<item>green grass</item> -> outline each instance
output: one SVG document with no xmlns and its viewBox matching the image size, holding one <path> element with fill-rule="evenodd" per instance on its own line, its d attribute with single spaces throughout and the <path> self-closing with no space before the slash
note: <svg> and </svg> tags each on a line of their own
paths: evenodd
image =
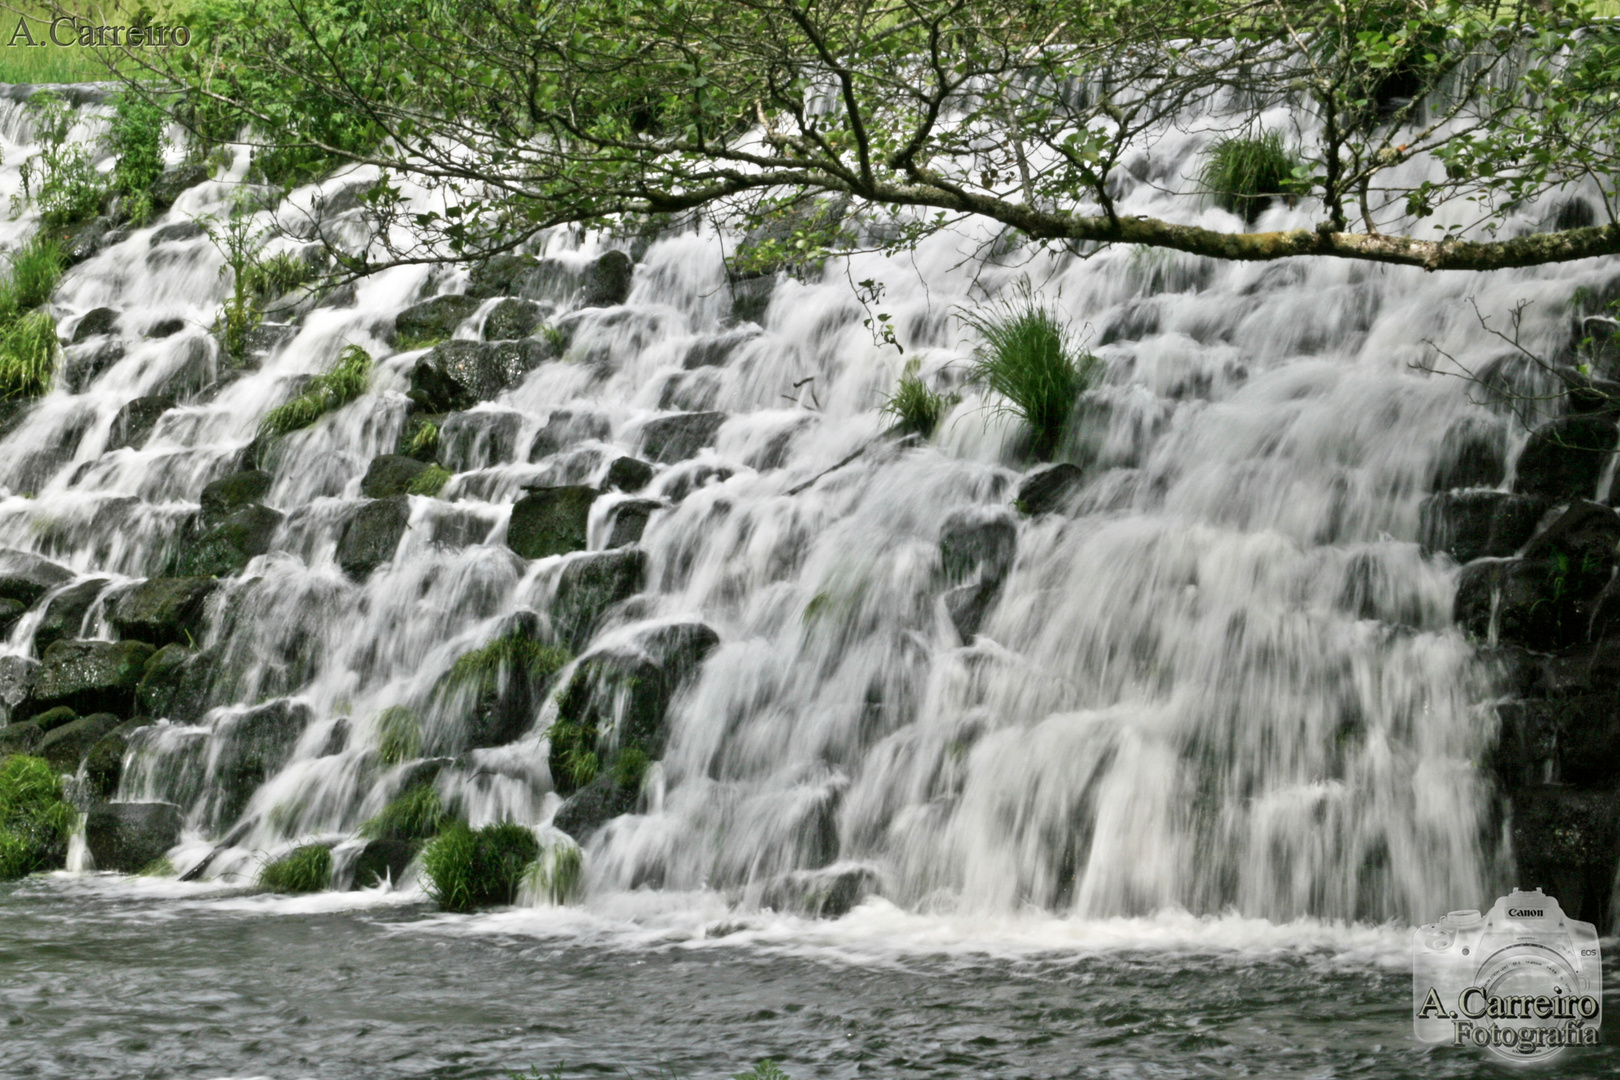
<svg viewBox="0 0 1620 1080">
<path fill-rule="evenodd" d="M 570 842 L 556 842 L 545 847 L 526 875 L 526 888 L 533 896 L 547 903 L 559 905 L 569 903 L 580 895 L 583 885 L 583 855 L 578 846 Z"/>
<path fill-rule="evenodd" d="M 420 757 L 422 743 L 422 734 L 420 720 L 414 712 L 405 706 L 395 705 L 382 710 L 374 721 L 377 731 L 379 756 L 384 764 L 392 766 Z"/>
<path fill-rule="evenodd" d="M 4 40 L 10 41 L 20 13 L 26 17 L 29 32 L 35 41 L 46 43 L 41 47 L 27 48 L 19 38 L 15 48 L 0 48 L 0 83 L 22 84 L 99 82 L 111 79 L 108 63 L 116 64 L 123 55 L 122 50 L 103 47 L 58 46 L 49 41 L 49 23 L 53 15 L 49 4 L 25 2 L 7 4 L 3 12 Z M 149 20 L 151 25 L 182 25 L 192 6 L 191 0 L 175 0 L 159 5 L 123 0 L 98 4 L 94 12 L 105 25 L 130 25 L 140 23 L 135 14 L 143 8 L 156 11 Z M 195 37 L 190 48 L 199 47 Z"/>
<path fill-rule="evenodd" d="M 436 496 L 451 478 L 452 474 L 436 464 L 432 464 L 408 483 L 406 490 L 408 494 L 429 497 Z"/>
<path fill-rule="evenodd" d="M 65 271 L 65 259 L 60 246 L 53 237 L 37 233 L 9 254 L 6 278 L 0 281 L 0 321 L 11 321 L 23 313 L 46 303 L 54 292 Z"/>
<path fill-rule="evenodd" d="M 13 754 L 0 761 L 0 880 L 12 880 L 37 871 L 59 868 L 64 865 L 68 840 L 76 821 L 76 811 L 64 801 L 61 781 L 49 764 L 40 758 Z"/>
<path fill-rule="evenodd" d="M 286 855 L 265 865 L 259 875 L 259 886 L 269 890 L 282 893 L 311 893 L 325 890 L 330 882 L 332 862 L 330 849 L 321 845 L 307 845 L 295 849 Z"/>
<path fill-rule="evenodd" d="M 438 794 L 431 785 L 423 783 L 412 786 L 389 802 L 381 812 L 361 826 L 360 833 L 367 838 L 406 841 L 426 840 L 438 834 L 451 817 L 446 811 Z"/>
<path fill-rule="evenodd" d="M 35 311 L 23 316 L 0 332 L 0 398 L 41 396 L 48 391 L 54 377 L 58 348 L 55 320 L 45 311 Z"/>
<path fill-rule="evenodd" d="M 475 831 L 458 821 L 452 823 L 425 847 L 421 858 L 429 895 L 446 911 L 465 912 L 488 906 L 513 903 L 528 868 L 539 857 L 539 843 L 529 828 L 511 823 L 494 824 Z"/>
<path fill-rule="evenodd" d="M 595 726 L 559 717 L 547 730 L 546 737 L 550 748 L 547 756 L 555 765 L 553 783 L 559 794 L 568 794 L 591 783 L 600 771 L 600 759 L 596 749 L 599 733 Z"/>
<path fill-rule="evenodd" d="M 504 673 L 522 670 L 534 680 L 549 677 L 570 662 L 572 655 L 564 648 L 542 644 L 518 631 L 492 640 L 478 648 L 461 655 L 452 665 L 447 675 L 448 682 L 456 688 L 475 687 L 479 690 L 493 690 Z"/>
<path fill-rule="evenodd" d="M 1014 414 L 1028 426 L 1033 436 L 1032 454 L 1039 460 L 1049 460 L 1064 438 L 1079 395 L 1098 381 L 1104 367 L 1099 359 L 1073 346 L 1066 328 L 1049 309 L 1039 303 L 1027 287 L 983 313 L 966 313 L 962 317 L 983 339 L 968 377 L 1001 397 L 1005 403 L 994 406 L 996 411 Z"/>
<path fill-rule="evenodd" d="M 1217 205 L 1244 218 L 1251 225 L 1270 204 L 1273 197 L 1292 198 L 1299 186 L 1293 171 L 1300 162 L 1298 156 L 1286 146 L 1279 132 L 1267 132 L 1256 139 L 1234 135 L 1217 139 L 1206 152 L 1199 179 L 1202 187 Z"/>
<path fill-rule="evenodd" d="M 430 457 L 436 453 L 439 441 L 439 431 L 436 425 L 426 420 L 419 420 L 404 445 L 403 453 L 409 456 L 421 458 Z"/>
<path fill-rule="evenodd" d="M 959 400 L 957 395 L 942 395 L 929 389 L 918 373 L 920 363 L 914 359 L 909 361 L 893 393 L 886 397 L 879 412 L 894 419 L 893 430 L 901 434 L 915 433 L 926 438 L 932 437 L 942 419 Z"/>
<path fill-rule="evenodd" d="M 328 373 L 314 377 L 297 397 L 270 410 L 261 422 L 260 431 L 265 435 L 280 436 L 312 425 L 323 416 L 355 400 L 365 392 L 369 384 L 372 363 L 369 355 L 358 346 L 350 345 L 343 350 L 336 366 Z"/>
</svg>

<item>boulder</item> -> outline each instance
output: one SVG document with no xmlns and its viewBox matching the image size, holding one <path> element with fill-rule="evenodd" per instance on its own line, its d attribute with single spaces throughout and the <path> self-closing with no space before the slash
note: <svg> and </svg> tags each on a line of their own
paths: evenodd
<svg viewBox="0 0 1620 1080">
<path fill-rule="evenodd" d="M 35 659 L 14 654 L 0 656 L 0 728 L 10 721 L 16 709 L 30 698 L 40 663 Z"/>
<path fill-rule="evenodd" d="M 80 637 L 85 617 L 109 581 L 103 578 L 90 578 L 77 583 L 53 595 L 46 603 L 44 613 L 36 626 L 33 638 L 35 653 L 42 653 L 52 643 L 58 640 Z"/>
<path fill-rule="evenodd" d="M 628 296 L 631 288 L 634 267 L 629 255 L 620 251 L 610 251 L 594 260 L 586 270 L 581 299 L 582 307 L 605 307 L 623 304 Z"/>
<path fill-rule="evenodd" d="M 403 310 L 395 318 L 396 343 L 399 348 L 406 349 L 451 338 L 461 323 L 475 313 L 481 305 L 478 299 L 463 295 L 442 295 Z"/>
<path fill-rule="evenodd" d="M 1061 463 L 1033 470 L 1024 476 L 1019 485 L 1014 505 L 1022 514 L 1036 515 L 1061 511 L 1071 496 L 1078 491 L 1084 480 L 1084 470 L 1072 463 Z"/>
<path fill-rule="evenodd" d="M 179 317 L 170 317 L 153 323 L 146 329 L 146 337 L 154 339 L 162 339 L 170 337 L 184 330 L 186 326 L 186 320 Z"/>
<path fill-rule="evenodd" d="M 471 268 L 467 296 L 479 299 L 523 295 L 527 282 L 540 262 L 534 256 L 518 254 L 499 254 L 476 264 Z"/>
<path fill-rule="evenodd" d="M 104 803 L 92 807 L 85 817 L 85 841 L 90 855 L 99 870 L 136 873 L 162 857 L 179 842 L 185 819 L 180 807 L 170 803 L 154 802 L 150 803 Z"/>
<path fill-rule="evenodd" d="M 1615 565 L 1617 549 L 1620 545 L 1620 514 L 1605 505 L 1590 501 L 1577 501 L 1571 503 L 1525 546 L 1522 554 L 1526 559 L 1561 560 L 1572 572 L 1607 582 Z"/>
<path fill-rule="evenodd" d="M 646 569 L 646 554 L 638 548 L 588 554 L 569 560 L 559 576 L 550 611 L 552 623 L 559 637 L 575 653 L 580 652 L 591 639 L 603 615 L 610 608 L 642 590 Z"/>
<path fill-rule="evenodd" d="M 621 456 L 613 460 L 606 471 L 601 484 L 601 490 L 606 491 L 616 490 L 633 493 L 646 487 L 654 479 L 655 471 L 650 464 L 628 456 Z"/>
<path fill-rule="evenodd" d="M 650 421 L 642 429 L 641 451 L 654 462 L 670 464 L 693 457 L 705 447 L 713 445 L 717 432 L 729 416 L 724 412 L 701 412 L 679 414 Z"/>
<path fill-rule="evenodd" d="M 20 618 L 28 610 L 28 606 L 19 601 L 10 599 L 0 599 L 0 636 L 7 636 Z"/>
<path fill-rule="evenodd" d="M 97 307 L 85 313 L 76 324 L 70 340 L 70 344 L 78 344 L 91 337 L 112 333 L 116 329 L 120 313 L 111 307 Z"/>
<path fill-rule="evenodd" d="M 445 341 L 418 360 L 411 373 L 410 398 L 430 413 L 445 413 L 468 409 L 479 402 L 493 399 L 503 391 L 519 383 L 528 372 L 550 357 L 546 345 L 533 339 L 503 342 Z"/>
<path fill-rule="evenodd" d="M 846 914 L 867 898 L 879 892 L 879 877 L 870 867 L 845 865 L 813 870 L 793 871 L 767 882 L 761 897 L 761 906 L 781 912 L 797 914 L 813 918 L 837 918 Z"/>
<path fill-rule="evenodd" d="M 729 467 L 704 463 L 695 463 L 670 470 L 661 486 L 661 495 L 671 502 L 678 502 L 686 498 L 691 492 L 715 483 L 721 483 L 735 474 Z"/>
<path fill-rule="evenodd" d="M 154 209 L 166 209 L 186 190 L 210 179 L 210 169 L 202 163 L 187 163 L 168 168 L 154 181 L 149 190 Z"/>
<path fill-rule="evenodd" d="M 228 511 L 201 513 L 189 524 L 174 565 L 175 574 L 185 577 L 200 578 L 233 576 L 242 572 L 253 558 L 267 553 L 284 518 L 280 512 L 261 505 L 251 504 Z"/>
<path fill-rule="evenodd" d="M 621 785 L 611 773 L 603 772 L 587 785 L 574 792 L 557 810 L 552 820 L 553 826 L 582 842 L 609 820 L 635 810 L 639 801 L 639 789 L 628 785 Z"/>
<path fill-rule="evenodd" d="M 507 545 L 523 558 L 536 559 L 582 550 L 587 546 L 587 526 L 590 506 L 598 492 L 586 485 L 534 488 L 514 504 L 508 524 Z"/>
<path fill-rule="evenodd" d="M 92 339 L 78 345 L 70 346 L 63 350 L 57 373 L 59 383 L 75 394 L 85 392 L 97 378 L 123 359 L 126 350 L 122 342 L 114 339 L 96 340 Z"/>
<path fill-rule="evenodd" d="M 0 729 L 0 758 L 13 754 L 33 754 L 45 734 L 38 724 L 30 720 L 10 724 Z"/>
<path fill-rule="evenodd" d="M 466 472 L 516 460 L 517 438 L 523 419 L 519 412 L 487 410 L 453 413 L 445 418 L 439 428 L 439 460 L 450 472 Z"/>
<path fill-rule="evenodd" d="M 273 480 L 271 474 L 261 470 L 251 469 L 238 472 L 214 481 L 204 487 L 200 496 L 200 505 L 203 512 L 214 514 L 223 513 L 247 505 L 261 503 L 269 493 Z"/>
<path fill-rule="evenodd" d="M 33 692 L 33 700 L 42 708 L 65 705 L 83 715 L 103 711 L 121 715 L 130 715 L 138 685 L 147 662 L 155 651 L 153 646 L 144 642 L 129 640 L 115 642 L 70 640 L 54 642 L 43 654 L 37 680 Z"/>
<path fill-rule="evenodd" d="M 106 713 L 97 713 L 62 725 L 45 733 L 35 753 L 49 763 L 59 774 L 75 774 L 80 764 L 94 745 L 120 725 L 119 717 Z"/>
<path fill-rule="evenodd" d="M 1518 460 L 1513 491 L 1518 494 L 1542 496 L 1557 502 L 1572 499 L 1591 499 L 1598 496 L 1596 485 L 1610 454 L 1620 437 L 1613 415 L 1576 415 L 1563 417 L 1543 424 L 1532 433 Z"/>
<path fill-rule="evenodd" d="M 210 704 L 209 695 L 213 673 L 213 656 L 206 652 L 199 652 L 180 644 L 170 644 L 157 651 L 148 661 L 136 689 L 137 708 L 141 714 L 182 724 L 195 722 L 203 716 Z"/>
<path fill-rule="evenodd" d="M 665 506 L 661 501 L 649 499 L 633 499 L 621 502 L 612 507 L 608 523 L 609 535 L 604 548 L 615 549 L 640 542 L 651 514 Z"/>
<path fill-rule="evenodd" d="M 72 708 L 65 706 L 57 706 L 32 716 L 28 722 L 36 726 L 43 733 L 48 733 L 58 728 L 75 721 L 80 717 Z"/>
<path fill-rule="evenodd" d="M 496 304 L 486 316 L 482 332 L 483 339 L 488 341 L 522 339 L 532 333 L 541 321 L 541 308 L 532 301 L 509 297 Z"/>
<path fill-rule="evenodd" d="M 974 509 L 950 514 L 942 527 L 939 545 L 943 572 L 948 582 L 974 581 L 999 584 L 1012 568 L 1017 548 L 1017 527 L 1012 518 L 1004 512 Z"/>
<path fill-rule="evenodd" d="M 1511 701 L 1496 705 L 1500 732 L 1490 760 L 1493 768 L 1510 790 L 1546 782 L 1570 783 L 1586 787 L 1612 788 L 1620 777 L 1620 710 L 1612 693 L 1587 693 L 1574 696 Z"/>
<path fill-rule="evenodd" d="M 1499 421 L 1470 416 L 1453 423 L 1441 440 L 1429 467 L 1428 490 L 1438 492 L 1454 489 L 1494 488 L 1502 482 L 1506 473 L 1506 431 Z"/>
<path fill-rule="evenodd" d="M 360 486 L 361 494 L 368 498 L 379 499 L 406 494 L 407 489 L 413 480 L 428 468 L 428 464 L 412 457 L 390 453 L 373 458 Z"/>
<path fill-rule="evenodd" d="M 111 622 L 120 636 L 160 646 L 173 643 L 193 643 L 201 640 L 205 633 L 207 601 L 217 587 L 217 582 L 207 577 L 150 578 L 122 593 L 112 606 Z"/>
<path fill-rule="evenodd" d="M 161 416 L 175 407 L 175 399 L 165 396 L 147 396 L 134 399 L 124 405 L 116 415 L 110 428 L 106 448 L 108 452 L 125 447 L 140 448 L 144 443 Z"/>
<path fill-rule="evenodd" d="M 143 717 L 127 721 L 114 728 L 91 746 L 84 758 L 84 771 L 87 784 L 95 795 L 104 799 L 112 798 L 117 792 L 129 746 L 129 736 L 153 722 Z"/>
<path fill-rule="evenodd" d="M 750 325 L 736 328 L 715 337 L 701 339 L 688 347 L 681 366 L 688 371 L 703 367 L 722 367 L 729 363 L 733 353 L 740 347 L 760 337 L 762 332 L 758 327 Z"/>
<path fill-rule="evenodd" d="M 606 441 L 612 437 L 611 424 L 606 417 L 594 413 L 558 410 L 552 413 L 543 427 L 538 431 L 529 448 L 528 461 L 537 462 L 581 442 L 591 440 Z"/>
<path fill-rule="evenodd" d="M 385 883 L 399 884 L 416 853 L 417 845 L 397 839 L 371 839 L 365 844 L 354 860 L 350 888 L 356 890 L 376 887 Z"/>
<path fill-rule="evenodd" d="M 392 559 L 409 524 L 410 510 L 408 496 L 396 495 L 387 498 L 368 501 L 352 513 L 344 524 L 337 548 L 337 561 L 346 574 L 356 579 L 364 579 L 378 566 Z"/>
<path fill-rule="evenodd" d="M 1565 913 L 1607 927 L 1611 889 L 1620 852 L 1620 793 L 1613 791 L 1584 791 L 1558 785 L 1537 785 L 1517 790 L 1512 797 L 1512 839 L 1517 865 L 1516 883 L 1521 889 L 1540 888 L 1558 898 Z"/>
<path fill-rule="evenodd" d="M 213 735 L 214 755 L 210 777 L 210 816 L 215 826 L 222 826 L 238 819 L 257 788 L 286 765 L 311 718 L 309 706 L 287 699 L 279 699 L 223 717 L 216 723 Z"/>
<path fill-rule="evenodd" d="M 1497 642 L 1544 652 L 1558 650 L 1585 640 L 1602 584 L 1577 568 L 1569 568 L 1551 560 L 1516 559 L 1480 560 L 1465 566 L 1459 576 L 1453 616 L 1463 631 L 1480 640 L 1489 640 L 1494 615 Z"/>
<path fill-rule="evenodd" d="M 206 231 L 202 225 L 195 221 L 188 220 L 174 223 L 158 229 L 151 235 L 151 242 L 154 246 L 159 244 L 191 240 L 205 235 Z"/>
<path fill-rule="evenodd" d="M 0 598 L 16 600 L 30 607 L 51 589 L 73 580 L 77 575 L 69 569 L 35 554 L 11 549 L 0 549 Z"/>
<path fill-rule="evenodd" d="M 1506 557 L 1514 554 L 1530 539 L 1542 517 L 1553 504 L 1545 497 L 1520 495 L 1488 490 L 1442 491 L 1427 498 L 1420 507 L 1419 539 L 1425 553 L 1444 552 L 1461 564 L 1483 557 Z"/>
</svg>

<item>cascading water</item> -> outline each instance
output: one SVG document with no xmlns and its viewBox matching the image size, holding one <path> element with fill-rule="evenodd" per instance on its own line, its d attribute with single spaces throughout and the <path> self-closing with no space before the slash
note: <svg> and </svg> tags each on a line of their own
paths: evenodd
<svg viewBox="0 0 1620 1080">
<path fill-rule="evenodd" d="M 1470 402 L 1470 384 L 1419 370 L 1435 356 L 1499 353 L 1466 301 L 1491 313 L 1528 299 L 1524 343 L 1555 352 L 1572 290 L 1608 280 L 1606 264 L 1471 276 L 1306 260 L 1250 267 L 1146 250 L 1055 253 L 1003 242 L 971 223 L 934 235 L 908 256 L 855 255 L 813 283 L 780 280 L 755 324 L 737 317 L 717 237 L 704 230 L 662 236 L 644 248 L 623 304 L 582 308 L 576 273 L 616 241 L 556 232 L 534 253 L 558 269 L 542 312 L 572 335 L 566 353 L 469 411 L 441 457 L 455 474 L 436 497 L 410 495 L 403 539 L 369 575 L 345 573 L 338 550 L 369 464 L 407 432 L 409 373 L 424 350 L 394 350 L 393 315 L 428 296 L 465 290 L 467 277 L 403 266 L 309 306 L 244 369 L 224 358 L 212 330 L 227 285 L 216 245 L 185 222 L 228 217 L 246 156 L 72 270 L 51 301 L 66 336 L 94 308 L 117 312 L 110 330 L 68 347 L 63 377 L 0 441 L 0 546 L 40 553 L 103 585 L 77 636 L 115 637 L 108 606 L 133 580 L 166 572 L 206 485 L 258 459 L 274 478 L 261 503 L 282 515 L 265 553 L 211 595 L 197 646 L 215 658 L 204 714 L 137 733 L 115 799 L 179 803 L 187 828 L 172 864 L 228 881 L 250 881 L 264 857 L 304 841 L 343 842 L 422 771 L 419 759 L 383 763 L 381 717 L 394 705 L 415 709 L 438 791 L 470 819 L 545 826 L 557 809 L 545 735 L 559 704 L 539 701 L 513 742 L 473 747 L 463 708 L 434 690 L 458 658 L 531 611 L 547 616 L 572 555 L 520 559 L 507 544 L 508 515 L 526 487 L 600 482 L 613 459 L 643 450 L 648 422 L 676 411 L 726 414 L 697 454 L 660 468 L 646 491 L 645 590 L 611 610 L 581 654 L 641 649 L 659 628 L 705 623 L 720 641 L 668 706 L 668 743 L 632 810 L 586 837 L 586 907 L 636 888 L 714 892 L 749 907 L 836 882 L 920 912 L 1142 915 L 1168 909 L 1262 917 L 1417 921 L 1498 888 L 1509 864 L 1480 762 L 1495 736 L 1490 673 L 1451 622 L 1454 566 L 1418 550 L 1419 507 L 1459 428 L 1516 440 L 1505 419 Z M 1018 432 L 968 387 L 932 441 L 890 438 L 878 406 L 908 360 L 938 384 L 959 383 L 974 342 L 957 316 L 1024 280 L 1075 326 L 1108 367 L 1104 384 L 1084 396 L 1071 453 L 1087 471 L 1064 513 L 1022 516 L 1011 506 L 1022 465 Z M 256 442 L 262 418 L 350 344 L 378 358 L 370 392 L 301 431 Z M 1120 212 L 1186 217 L 1204 133 L 1169 134 L 1128 166 Z M 342 207 L 358 173 L 303 190 L 259 221 L 317 215 L 339 243 L 366 242 L 359 211 Z M 170 397 L 144 442 L 113 447 L 115 420 L 133 399 Z M 20 105 L 5 102 L 3 195 L 14 193 L 29 134 Z M 965 581 L 990 602 L 976 627 L 953 617 L 945 592 Z M 621 493 L 593 504 L 589 548 L 604 550 Z M 251 727 L 289 744 L 254 764 L 235 749 Z M 16 624 L 5 649 L 31 656 L 43 603 Z M 1260 228 L 1310 225 L 1308 209 L 1274 205 Z M 906 352 L 876 340 L 866 321 L 881 306 Z M 575 434 L 529 462 L 526 448 L 565 421 Z M 476 341 L 497 301 L 491 296 L 454 333 Z M 941 558 L 942 530 L 973 554 L 960 566 Z M 882 299 L 863 306 L 851 281 L 882 283 Z M 1529 207 L 1509 227 L 1532 228 L 1544 207 Z M 13 244 L 29 227 L 25 218 L 0 227 Z"/>
</svg>

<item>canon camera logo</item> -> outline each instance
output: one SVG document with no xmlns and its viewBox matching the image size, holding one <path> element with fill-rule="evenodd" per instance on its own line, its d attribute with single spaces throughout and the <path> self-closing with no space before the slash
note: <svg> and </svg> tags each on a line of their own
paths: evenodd
<svg viewBox="0 0 1620 1080">
<path fill-rule="evenodd" d="M 1520 918 L 1543 917 L 1544 913 L 1543 909 L 1510 909 L 1507 914 L 1511 917 Z"/>
</svg>

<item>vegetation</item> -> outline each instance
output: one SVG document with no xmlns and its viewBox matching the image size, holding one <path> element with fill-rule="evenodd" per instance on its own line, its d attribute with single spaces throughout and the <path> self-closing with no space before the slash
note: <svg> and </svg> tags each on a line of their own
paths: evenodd
<svg viewBox="0 0 1620 1080">
<path fill-rule="evenodd" d="M 408 483 L 406 490 L 408 494 L 423 496 L 436 496 L 453 475 L 435 463 L 430 465 Z"/>
<path fill-rule="evenodd" d="M 46 303 L 58 284 L 64 271 L 64 257 L 60 246 L 54 238 L 44 234 L 35 234 L 9 255 L 9 272 L 0 283 L 0 322 L 9 323 L 28 311 Z"/>
<path fill-rule="evenodd" d="M 65 100 L 53 92 L 41 91 L 28 99 L 28 110 L 40 151 L 23 162 L 21 169 L 22 189 L 14 199 L 14 210 L 31 202 L 38 207 L 42 224 L 48 229 L 58 229 L 87 220 L 98 213 L 107 194 L 106 180 L 95 167 L 91 145 L 82 140 L 70 139 L 70 134 L 78 123 L 78 112 Z"/>
<path fill-rule="evenodd" d="M 491 641 L 458 657 L 447 674 L 447 681 L 454 689 L 470 688 L 478 691 L 493 690 L 501 679 L 510 673 L 520 672 L 535 680 L 548 678 L 570 662 L 572 656 L 566 649 L 537 642 L 519 630 L 491 640 Z"/>
<path fill-rule="evenodd" d="M 24 315 L 0 330 L 0 389 L 3 398 L 40 396 L 48 391 L 54 377 L 58 347 L 55 319 L 43 310 Z"/>
<path fill-rule="evenodd" d="M 408 438 L 404 441 L 403 452 L 409 456 L 421 458 L 431 458 L 437 451 L 439 440 L 439 431 L 436 425 L 426 419 L 418 419 Z"/>
<path fill-rule="evenodd" d="M 558 841 L 543 848 L 534 864 L 530 866 L 525 877 L 525 889 L 528 894 L 543 902 L 558 905 L 569 903 L 579 896 L 583 888 L 583 854 L 577 845 L 569 841 Z"/>
<path fill-rule="evenodd" d="M 1295 170 L 1304 168 L 1286 146 L 1280 133 L 1273 131 L 1256 138 L 1235 135 L 1218 138 L 1207 151 L 1200 177 L 1201 184 L 1217 205 L 1244 218 L 1251 226 L 1275 197 L 1285 197 L 1291 202 L 1300 185 L 1295 176 Z"/>
<path fill-rule="evenodd" d="M 422 852 L 422 866 L 427 877 L 429 894 L 445 911 L 464 912 L 487 906 L 513 903 L 528 868 L 539 857 L 539 845 L 532 831 L 524 826 L 508 823 L 494 824 L 475 831 L 457 820 L 443 830 Z"/>
<path fill-rule="evenodd" d="M 282 893 L 311 893 L 325 890 L 330 882 L 332 866 L 331 851 L 324 845 L 304 845 L 265 865 L 259 875 L 259 886 L 269 890 Z"/>
<path fill-rule="evenodd" d="M 124 210 L 130 220 L 137 225 L 147 224 L 153 210 L 150 188 L 163 172 L 167 114 L 159 102 L 140 94 L 125 92 L 116 96 L 108 136 L 109 146 L 117 158 L 111 179 L 112 187 L 124 200 Z"/>
<path fill-rule="evenodd" d="M 326 414 L 354 401 L 364 393 L 369 383 L 372 360 L 360 346 L 350 345 L 343 350 L 335 367 L 329 372 L 311 379 L 297 397 L 268 411 L 260 426 L 261 435 L 279 436 L 310 426 Z"/>
<path fill-rule="evenodd" d="M 37 871 L 58 868 L 64 864 L 68 839 L 76 822 L 76 811 L 64 800 L 60 778 L 45 760 L 23 755 L 13 755 L 0 760 L 0 880 L 12 880 Z"/>
<path fill-rule="evenodd" d="M 547 729 L 546 736 L 550 747 L 549 756 L 554 772 L 553 782 L 559 791 L 565 793 L 587 786 L 595 779 L 600 769 L 600 758 L 597 750 L 599 733 L 595 725 L 560 717 Z"/>
<path fill-rule="evenodd" d="M 1027 425 L 1033 436 L 1032 452 L 1037 459 L 1049 460 L 1065 436 L 1080 393 L 1092 386 L 1103 370 L 1099 359 L 1073 347 L 1066 326 L 1026 288 L 982 313 L 963 313 L 963 320 L 984 339 L 968 375 L 1004 400 L 993 408 L 1016 416 Z"/>
<path fill-rule="evenodd" d="M 880 413 L 895 418 L 894 431 L 903 434 L 915 433 L 929 439 L 945 416 L 959 401 L 957 394 L 942 395 L 929 389 L 918 373 L 920 365 L 915 358 L 907 363 L 894 392 L 887 397 L 880 409 Z"/>
<path fill-rule="evenodd" d="M 392 766 L 420 757 L 422 746 L 422 733 L 420 720 L 414 711 L 404 706 L 395 705 L 382 710 L 374 721 L 379 756 L 384 764 Z"/>
<path fill-rule="evenodd" d="M 361 835 L 369 838 L 403 841 L 417 841 L 431 839 L 454 817 L 446 811 L 441 799 L 431 784 L 419 783 L 408 788 L 390 801 L 380 813 L 361 826 Z"/>
</svg>

